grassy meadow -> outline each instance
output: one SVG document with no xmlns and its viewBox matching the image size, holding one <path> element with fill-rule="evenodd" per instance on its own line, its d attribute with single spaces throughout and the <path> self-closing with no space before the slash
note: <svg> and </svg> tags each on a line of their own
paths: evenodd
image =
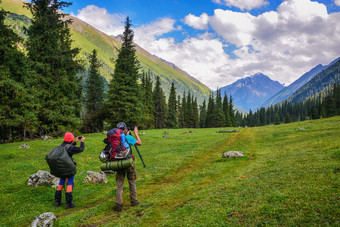
<svg viewBox="0 0 340 227">
<path fill-rule="evenodd" d="M 236 128 L 241 132 L 229 133 L 216 133 L 217 129 L 195 129 L 145 130 L 145 135 L 141 135 L 142 145 L 139 149 L 146 164 L 144 169 L 136 152 L 137 187 L 139 207 L 130 207 L 128 184 L 126 180 L 124 191 L 124 207 L 121 213 L 113 212 L 116 188 L 115 175 L 109 175 L 107 184 L 89 184 L 83 183 L 87 170 L 100 171 L 99 153 L 104 146 L 103 140 L 106 136 L 100 133 L 86 135 L 86 147 L 84 152 L 74 156 L 78 172 L 75 177 L 74 202 L 78 207 L 67 210 L 63 207 L 54 207 L 54 189 L 48 186 L 30 187 L 26 186 L 27 178 L 39 170 L 49 170 L 44 157 L 47 152 L 62 142 L 62 138 L 45 141 L 39 140 L 28 142 L 30 149 L 17 149 L 23 142 L 0 145 L 0 226 L 27 226 L 40 214 L 46 212 L 54 212 L 57 217 L 56 226 L 129 226 L 133 225 L 148 226 L 232 226 L 295 225 L 302 226 L 317 225 L 326 226 L 340 226 L 340 172 L 334 171 L 340 168 L 340 116 L 333 118 L 253 128 Z M 222 159 L 222 153 L 232 150 L 243 151 L 246 157 L 236 159 Z M 170 132 L 167 139 L 162 136 L 164 131 Z M 295 130 L 302 127 L 306 130 Z M 183 133 L 190 130 L 194 133 Z"/>
</svg>

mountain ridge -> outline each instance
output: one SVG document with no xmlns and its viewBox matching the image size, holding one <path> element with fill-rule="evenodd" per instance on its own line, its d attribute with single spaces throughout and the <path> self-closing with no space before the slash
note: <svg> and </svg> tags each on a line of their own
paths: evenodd
<svg viewBox="0 0 340 227">
<path fill-rule="evenodd" d="M 79 58 L 84 60 L 88 68 L 88 58 L 94 48 L 96 49 L 98 58 L 102 65 L 100 72 L 103 77 L 109 82 L 111 80 L 114 69 L 114 63 L 111 59 L 115 60 L 117 58 L 118 48 L 120 48 L 121 44 L 117 39 L 98 30 L 87 23 L 75 17 L 68 15 L 73 21 L 70 27 L 73 41 L 72 47 L 80 48 Z M 152 80 L 155 81 L 155 77 L 159 76 L 162 87 L 167 97 L 170 92 L 171 84 L 173 81 L 178 94 L 182 95 L 184 91 L 188 92 L 189 91 L 197 97 L 199 103 L 202 103 L 204 99 L 207 99 L 211 91 L 208 87 L 196 79 L 192 80 L 193 77 L 188 77 L 186 72 L 184 76 L 176 65 L 175 69 L 158 58 L 137 45 L 136 46 L 136 55 L 142 69 L 146 72 L 151 71 L 152 73 Z M 27 18 L 31 18 L 30 12 L 26 9 L 22 7 L 24 2 L 17 0 L 3 0 L 0 6 L 14 14 L 27 16 Z M 16 33 L 20 33 L 21 28 L 16 29 Z M 30 26 L 27 23 L 22 26 Z"/>
<path fill-rule="evenodd" d="M 249 109 L 256 110 L 264 101 L 278 92 L 285 87 L 280 83 L 271 79 L 267 76 L 262 73 L 256 73 L 254 75 L 240 79 L 233 83 L 229 85 L 220 88 L 221 94 L 232 95 L 234 103 L 244 109 L 249 111 Z"/>
</svg>

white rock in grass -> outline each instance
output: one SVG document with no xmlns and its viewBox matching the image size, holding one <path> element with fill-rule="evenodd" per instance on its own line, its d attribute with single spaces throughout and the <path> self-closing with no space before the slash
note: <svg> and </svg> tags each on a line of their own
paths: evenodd
<svg viewBox="0 0 340 227">
<path fill-rule="evenodd" d="M 84 180 L 84 183 L 104 183 L 104 184 L 108 183 L 107 177 L 105 173 L 103 172 L 99 172 L 87 171 L 87 175 Z"/>
<path fill-rule="evenodd" d="M 28 186 L 32 186 L 36 187 L 42 185 L 46 185 L 46 186 L 50 185 L 55 188 L 58 186 L 59 182 L 60 179 L 52 175 L 48 172 L 39 170 L 37 173 L 33 174 L 28 178 L 27 183 Z"/>
<path fill-rule="evenodd" d="M 19 149 L 28 149 L 31 147 L 27 144 L 24 144 L 20 146 Z"/>
<path fill-rule="evenodd" d="M 34 221 L 32 222 L 30 226 L 33 227 L 42 227 L 53 226 L 53 225 L 57 218 L 56 217 L 53 212 L 46 212 L 48 213 L 44 213 L 36 217 Z"/>
<path fill-rule="evenodd" d="M 244 156 L 244 152 L 238 151 L 228 151 L 230 152 L 226 152 L 221 156 L 224 158 L 231 158 L 242 157 Z"/>
</svg>

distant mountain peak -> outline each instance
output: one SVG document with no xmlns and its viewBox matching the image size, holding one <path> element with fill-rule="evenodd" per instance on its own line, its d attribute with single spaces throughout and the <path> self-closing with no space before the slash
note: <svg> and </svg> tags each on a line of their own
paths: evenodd
<svg viewBox="0 0 340 227">
<path fill-rule="evenodd" d="M 238 80 L 232 84 L 224 87 L 220 88 L 222 94 L 232 95 L 234 103 L 239 106 L 248 111 L 250 109 L 254 110 L 258 108 L 263 102 L 284 88 L 284 85 L 283 85 L 277 81 L 273 81 L 270 77 L 260 72 L 255 74 Z"/>
</svg>

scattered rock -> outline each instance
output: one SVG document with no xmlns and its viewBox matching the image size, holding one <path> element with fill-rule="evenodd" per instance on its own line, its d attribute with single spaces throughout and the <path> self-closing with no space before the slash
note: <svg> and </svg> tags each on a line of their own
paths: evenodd
<svg viewBox="0 0 340 227">
<path fill-rule="evenodd" d="M 91 171 L 87 171 L 87 175 L 84 180 L 84 183 L 101 183 L 105 184 L 108 183 L 107 177 L 105 173 L 103 172 L 97 172 Z"/>
<path fill-rule="evenodd" d="M 334 173 L 340 172 L 339 171 L 340 168 L 338 168 L 334 170 Z"/>
<path fill-rule="evenodd" d="M 19 149 L 28 149 L 31 147 L 27 144 L 24 144 L 20 146 Z"/>
<path fill-rule="evenodd" d="M 44 140 L 49 140 L 53 139 L 53 137 L 45 135 L 46 136 L 42 136 L 41 139 Z"/>
<path fill-rule="evenodd" d="M 193 133 L 193 131 L 184 131 L 186 132 L 182 132 L 182 134 Z"/>
<path fill-rule="evenodd" d="M 36 217 L 34 221 L 32 222 L 30 226 L 33 227 L 42 227 L 53 226 L 53 225 L 57 218 L 56 217 L 53 212 L 46 212 L 48 213 L 44 213 Z"/>
<path fill-rule="evenodd" d="M 219 130 L 221 131 L 216 131 L 216 133 L 228 133 L 235 132 L 239 132 L 239 130 Z"/>
<path fill-rule="evenodd" d="M 144 135 L 147 133 L 143 132 L 140 134 Z"/>
<path fill-rule="evenodd" d="M 48 186 L 50 185 L 55 188 L 58 187 L 60 179 L 52 175 L 48 172 L 39 170 L 38 172 L 30 176 L 27 181 L 27 185 L 36 187 L 42 185 Z"/>
<path fill-rule="evenodd" d="M 309 123 L 308 125 L 307 123 L 307 126 L 311 126 L 312 124 L 313 123 Z"/>
<path fill-rule="evenodd" d="M 303 127 L 299 127 L 301 128 L 297 128 L 296 130 L 305 130 L 305 128 Z"/>
<path fill-rule="evenodd" d="M 168 136 L 166 135 L 164 135 L 163 138 L 168 138 Z"/>
<path fill-rule="evenodd" d="M 169 134 L 170 134 L 170 132 L 164 131 L 163 133 L 164 135 Z"/>
<path fill-rule="evenodd" d="M 244 156 L 244 152 L 238 151 L 228 151 L 230 152 L 226 152 L 221 156 L 224 158 L 231 158 L 242 157 Z"/>
</svg>

